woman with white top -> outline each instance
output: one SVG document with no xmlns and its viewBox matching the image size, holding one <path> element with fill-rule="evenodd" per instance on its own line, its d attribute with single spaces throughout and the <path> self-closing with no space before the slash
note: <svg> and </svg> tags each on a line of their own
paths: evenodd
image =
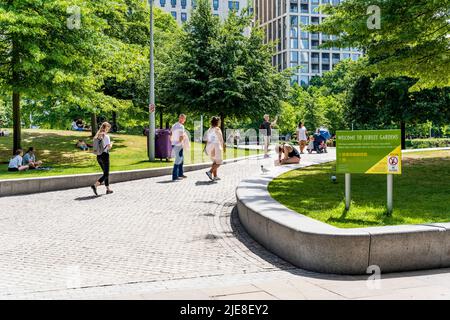
<svg viewBox="0 0 450 320">
<path fill-rule="evenodd" d="M 308 138 L 307 135 L 307 130 L 303 123 L 301 122 L 300 122 L 297 129 L 297 139 L 300 150 L 300 153 L 303 154 L 307 143 Z"/>
<path fill-rule="evenodd" d="M 29 169 L 29 166 L 27 165 L 23 165 L 23 161 L 22 154 L 23 156 L 23 151 L 22 149 L 18 149 L 17 151 L 16 149 L 15 155 L 10 161 L 8 167 L 8 171 L 11 172 L 25 171 L 25 170 Z"/>
<path fill-rule="evenodd" d="M 108 122 L 104 122 L 96 134 L 94 138 L 102 141 L 102 145 L 103 151 L 101 154 L 97 154 L 97 161 L 102 169 L 103 173 L 100 179 L 96 181 L 95 185 L 92 185 L 91 187 L 94 193 L 94 194 L 98 196 L 97 187 L 101 185 L 104 181 L 107 191 L 106 194 L 110 194 L 113 193 L 109 186 L 110 157 L 109 152 L 112 147 L 112 143 L 108 133 L 111 128 L 111 126 Z"/>
<path fill-rule="evenodd" d="M 220 128 L 220 118 L 215 116 L 211 120 L 211 126 L 206 133 L 206 138 L 207 142 L 205 150 L 208 155 L 213 162 L 210 170 L 205 173 L 211 181 L 220 180 L 220 179 L 217 175 L 217 170 L 223 162 L 222 154 L 223 152 L 223 144 L 224 144 L 222 132 Z"/>
</svg>

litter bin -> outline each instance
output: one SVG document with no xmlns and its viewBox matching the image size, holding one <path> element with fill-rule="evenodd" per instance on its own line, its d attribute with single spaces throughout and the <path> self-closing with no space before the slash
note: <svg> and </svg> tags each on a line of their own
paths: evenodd
<svg viewBox="0 0 450 320">
<path fill-rule="evenodd" d="M 156 131 L 155 146 L 155 157 L 160 159 L 162 161 L 163 158 L 165 158 L 168 162 L 171 157 L 172 152 L 172 148 L 170 136 L 170 130 L 168 129 L 157 129 Z"/>
</svg>

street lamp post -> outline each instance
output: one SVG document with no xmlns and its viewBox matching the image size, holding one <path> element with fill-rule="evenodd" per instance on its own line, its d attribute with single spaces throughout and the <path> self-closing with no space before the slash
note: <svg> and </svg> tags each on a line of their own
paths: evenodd
<svg viewBox="0 0 450 320">
<path fill-rule="evenodd" d="M 150 161 L 155 161 L 155 93 L 154 64 L 154 39 L 153 4 L 153 0 L 148 0 L 150 5 L 150 81 L 149 104 L 149 122 L 148 145 L 148 156 Z"/>
</svg>

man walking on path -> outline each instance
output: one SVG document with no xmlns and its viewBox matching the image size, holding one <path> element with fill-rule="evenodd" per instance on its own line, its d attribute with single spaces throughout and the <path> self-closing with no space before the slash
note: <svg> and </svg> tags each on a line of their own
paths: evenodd
<svg viewBox="0 0 450 320">
<path fill-rule="evenodd" d="M 301 122 L 300 122 L 297 129 L 297 139 L 300 150 L 301 155 L 302 154 L 304 153 L 304 149 L 306 145 L 308 139 L 307 136 L 307 130 L 303 123 Z"/>
<path fill-rule="evenodd" d="M 173 169 L 172 178 L 173 181 L 181 180 L 181 178 L 186 178 L 183 171 L 184 158 L 183 151 L 183 140 L 185 137 L 184 124 L 186 120 L 186 115 L 182 114 L 179 117 L 179 121 L 172 126 L 171 133 L 171 139 L 173 152 L 175 156 L 175 160 Z"/>
<path fill-rule="evenodd" d="M 264 138 L 264 156 L 265 158 L 269 157 L 269 147 L 271 138 L 272 128 L 276 123 L 276 118 L 272 123 L 268 121 L 271 119 L 269 118 L 271 117 L 267 114 L 264 115 L 264 120 L 260 127 L 260 130 L 262 130 L 262 134 Z"/>
</svg>

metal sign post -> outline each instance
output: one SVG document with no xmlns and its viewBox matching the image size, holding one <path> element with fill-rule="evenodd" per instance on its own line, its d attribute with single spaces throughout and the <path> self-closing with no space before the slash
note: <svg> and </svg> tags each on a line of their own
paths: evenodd
<svg viewBox="0 0 450 320">
<path fill-rule="evenodd" d="M 351 174 L 347 173 L 345 175 L 345 200 L 346 210 L 348 210 L 350 209 L 351 197 Z"/>
<path fill-rule="evenodd" d="M 155 88 L 154 65 L 154 27 L 153 4 L 153 0 L 149 0 L 150 8 L 150 78 L 149 101 L 149 124 L 148 147 L 148 155 L 150 162 L 155 160 L 155 99 Z"/>
<path fill-rule="evenodd" d="M 393 174 L 388 174 L 387 177 L 387 212 L 390 216 L 392 214 L 393 208 Z"/>
</svg>

